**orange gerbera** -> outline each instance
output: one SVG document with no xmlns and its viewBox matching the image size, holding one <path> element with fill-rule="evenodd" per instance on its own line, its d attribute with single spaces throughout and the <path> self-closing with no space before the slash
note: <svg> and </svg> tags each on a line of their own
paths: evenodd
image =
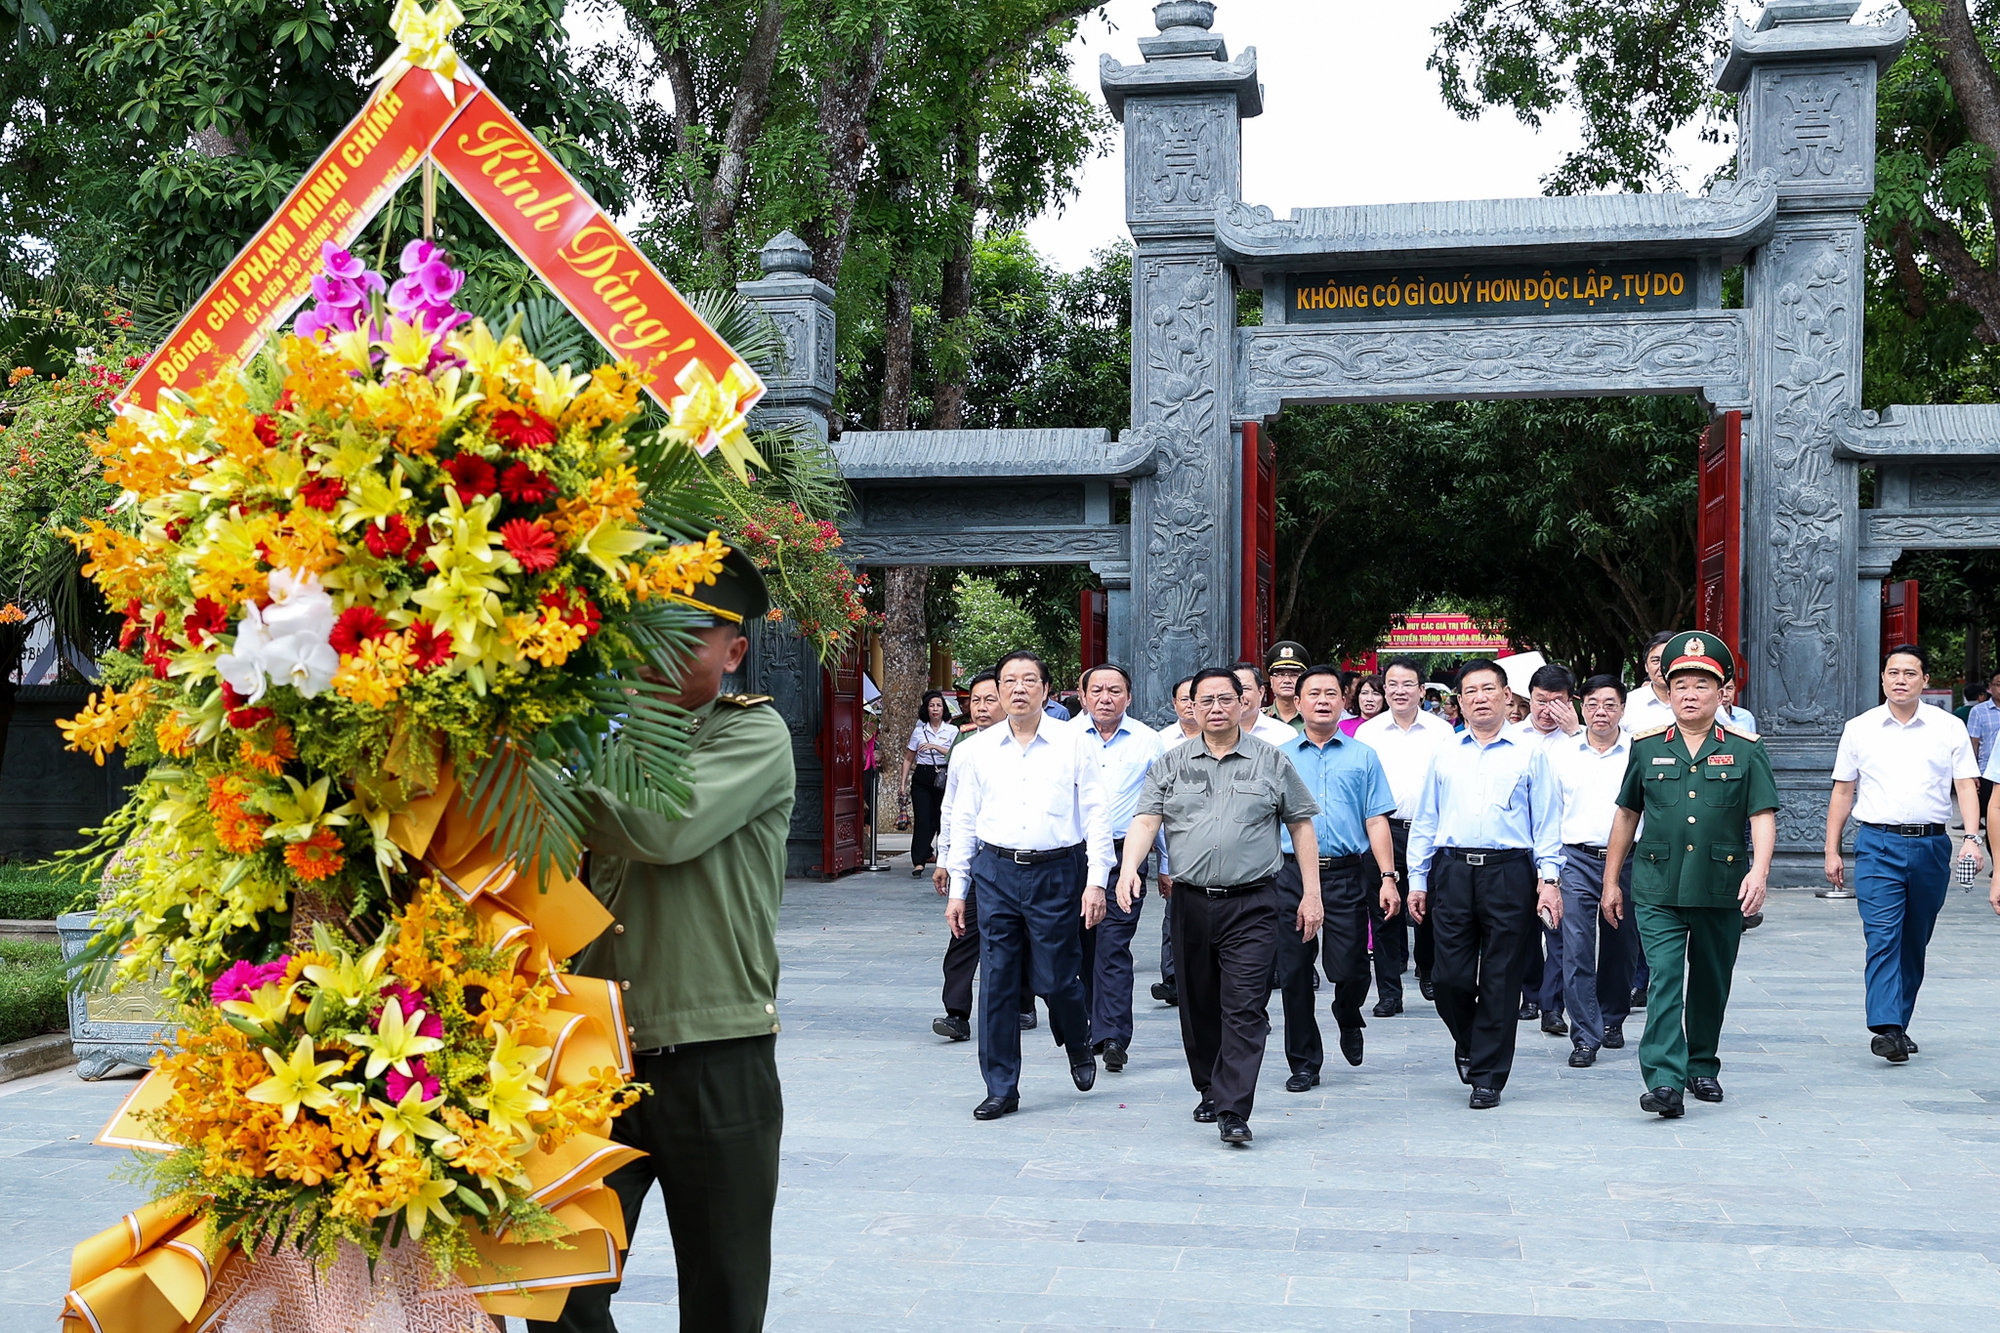
<svg viewBox="0 0 2000 1333">
<path fill-rule="evenodd" d="M 280 776 L 286 763 L 298 756 L 290 728 L 285 723 L 275 723 L 272 729 L 268 744 L 261 744 L 258 739 L 261 731 L 243 737 L 239 743 L 239 758 L 245 764 L 270 776 Z"/>
<path fill-rule="evenodd" d="M 243 795 L 236 780 L 226 775 L 210 778 L 208 805 L 217 842 L 225 850 L 242 856 L 260 850 L 263 844 L 263 833 L 270 823 L 269 818 L 244 810 Z"/>
<path fill-rule="evenodd" d="M 302 882 L 312 883 L 325 879 L 337 873 L 346 864 L 338 835 L 328 828 L 321 828 L 304 841 L 290 844 L 284 854 L 284 861 Z"/>
</svg>

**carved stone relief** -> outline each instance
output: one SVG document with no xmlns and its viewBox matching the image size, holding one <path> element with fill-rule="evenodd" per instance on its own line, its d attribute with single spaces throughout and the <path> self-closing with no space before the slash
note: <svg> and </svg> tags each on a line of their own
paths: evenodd
<svg viewBox="0 0 2000 1333">
<path fill-rule="evenodd" d="M 1776 164 L 1786 180 L 1806 183 L 1863 181 L 1866 169 L 1853 152 L 1865 91 L 1861 77 L 1853 70 L 1817 70 L 1794 73 L 1769 72 L 1762 77 L 1767 106 L 1778 107 Z"/>
<path fill-rule="evenodd" d="M 1952 507 L 1969 503 L 2000 503 L 2000 465 L 1970 465 L 1966 466 L 1913 469 L 1911 474 L 1910 503 L 1918 507 Z"/>
<path fill-rule="evenodd" d="M 1781 784 L 1786 790 L 1776 813 L 1778 847 L 1784 850 L 1815 850 L 1823 848 L 1829 804 L 1829 791 L 1822 777 L 1814 783 L 1797 785 Z"/>
<path fill-rule="evenodd" d="M 869 485 L 861 495 L 865 526 L 871 532 L 935 530 L 941 527 L 1021 527 L 1084 523 L 1084 487 L 1075 483 L 1013 485 L 984 483 L 972 487 L 957 485 L 947 488 Z"/>
<path fill-rule="evenodd" d="M 935 564 L 970 565 L 1036 563 L 1082 563 L 1097 560 L 1123 560 L 1129 558 L 1129 529 L 1121 525 L 1066 529 L 1057 528 L 968 531 L 936 529 L 928 532 L 888 533 L 855 529 L 844 535 L 843 554 L 859 565 Z"/>
<path fill-rule="evenodd" d="M 1865 521 L 1866 537 L 1871 545 L 1898 546 L 1909 548 L 1940 547 L 2000 547 L 2000 517 L 1954 514 L 1930 515 L 1868 514 Z"/>
<path fill-rule="evenodd" d="M 1213 211 L 1229 189 L 1226 136 L 1234 130 L 1234 115 L 1219 99 L 1196 101 L 1133 101 L 1128 108 L 1129 150 L 1135 165 L 1137 194 L 1128 194 L 1128 210 L 1135 216 L 1163 213 L 1181 214 Z"/>
</svg>

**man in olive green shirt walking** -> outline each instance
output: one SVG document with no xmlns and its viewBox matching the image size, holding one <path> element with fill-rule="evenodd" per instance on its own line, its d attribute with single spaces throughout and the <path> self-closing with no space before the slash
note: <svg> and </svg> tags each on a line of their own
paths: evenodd
<svg viewBox="0 0 2000 1333">
<path fill-rule="evenodd" d="M 1631 897 L 1651 979 L 1639 1058 L 1645 1089 L 1640 1108 L 1671 1119 L 1684 1115 L 1683 1089 L 1705 1102 L 1720 1103 L 1718 1043 L 1745 919 L 1761 912 L 1776 835 L 1777 794 L 1767 753 L 1757 736 L 1716 724 L 1721 685 L 1733 676 L 1733 656 L 1716 636 L 1696 632 L 1679 634 L 1665 644 L 1662 661 L 1677 722 L 1634 737 L 1605 861 L 1601 911 L 1616 929 L 1624 910 L 1617 877 L 1629 851 L 1634 857 Z M 1633 847 L 1643 813 L 1643 835 Z"/>
<path fill-rule="evenodd" d="M 715 587 L 697 590 L 711 621 L 679 675 L 678 703 L 695 718 L 689 799 L 680 818 L 668 818 L 593 790 L 587 879 L 616 922 L 575 958 L 576 973 L 618 980 L 635 1055 L 636 1079 L 652 1090 L 613 1123 L 613 1138 L 648 1154 L 607 1177 L 622 1202 L 628 1239 L 636 1231 L 647 1192 L 658 1182 L 673 1237 L 682 1333 L 759 1333 L 767 1308 L 783 1107 L 775 1059 L 779 959 L 775 941 L 795 783 L 789 728 L 764 696 L 720 696 L 721 678 L 740 667 L 748 643 L 740 626 L 769 607 L 761 579 L 747 560 L 732 552 Z M 558 1322 L 530 1324 L 539 1333 L 614 1333 L 610 1304 L 618 1283 L 572 1289 Z"/>
</svg>

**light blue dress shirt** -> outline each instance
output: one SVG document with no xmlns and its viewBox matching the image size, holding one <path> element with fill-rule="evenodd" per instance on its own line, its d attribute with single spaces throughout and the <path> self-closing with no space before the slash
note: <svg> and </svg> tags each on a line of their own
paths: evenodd
<svg viewBox="0 0 2000 1333">
<path fill-rule="evenodd" d="M 1158 733 L 1126 714 L 1109 740 L 1105 739 L 1087 711 L 1071 724 L 1088 737 L 1086 748 L 1098 759 L 1102 777 L 1102 792 L 1109 815 L 1113 838 L 1123 840 L 1135 815 L 1148 770 L 1166 748 Z M 1155 839 L 1161 874 L 1168 874 L 1164 832 Z"/>
<path fill-rule="evenodd" d="M 1411 893 L 1426 893 L 1433 852 L 1440 847 L 1532 850 L 1541 878 L 1556 880 L 1562 863 L 1560 839 L 1562 806 L 1544 745 L 1529 743 L 1505 730 L 1483 747 L 1468 729 L 1438 751 L 1423 789 L 1407 847 Z"/>
<path fill-rule="evenodd" d="M 1323 746 L 1315 745 L 1303 731 L 1278 748 L 1291 760 L 1320 809 L 1313 822 L 1321 857 L 1350 856 L 1368 850 L 1367 818 L 1391 815 L 1397 806 L 1387 775 L 1376 752 L 1366 743 L 1336 734 Z M 1281 832 L 1281 848 L 1287 855 L 1294 851 L 1289 828 Z"/>
</svg>

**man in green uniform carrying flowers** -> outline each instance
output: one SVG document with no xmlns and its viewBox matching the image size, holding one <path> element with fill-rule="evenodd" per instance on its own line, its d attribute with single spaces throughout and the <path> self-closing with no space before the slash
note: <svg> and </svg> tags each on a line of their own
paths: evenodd
<svg viewBox="0 0 2000 1333">
<path fill-rule="evenodd" d="M 1716 724 L 1722 685 L 1734 676 L 1733 656 L 1716 636 L 1694 631 L 1677 635 L 1665 644 L 1662 657 L 1676 722 L 1635 736 L 1606 855 L 1602 914 L 1616 928 L 1624 912 L 1617 876 L 1628 853 L 1634 854 L 1633 905 L 1651 980 L 1639 1060 L 1646 1090 L 1640 1108 L 1669 1119 L 1685 1115 L 1684 1090 L 1705 1102 L 1720 1102 L 1718 1042 L 1745 920 L 1761 912 L 1776 836 L 1777 794 L 1767 753 L 1757 736 Z"/>
<path fill-rule="evenodd" d="M 775 1061 L 779 959 L 775 941 L 795 783 L 789 729 L 765 696 L 720 695 L 722 677 L 740 667 L 747 645 L 742 626 L 770 605 L 760 575 L 743 555 L 731 553 L 715 586 L 696 589 L 696 601 L 711 619 L 679 674 L 678 703 L 693 715 L 690 797 L 680 818 L 667 818 L 592 789 L 589 885 L 617 920 L 576 958 L 576 973 L 618 980 L 635 1053 L 636 1079 L 652 1091 L 613 1124 L 613 1137 L 648 1154 L 606 1178 L 622 1202 L 628 1238 L 637 1228 L 644 1199 L 655 1181 L 661 1188 L 676 1256 L 681 1327 L 687 1333 L 757 1333 L 767 1307 L 783 1106 Z M 617 1283 L 574 1288 L 557 1322 L 530 1324 L 537 1332 L 612 1333 L 610 1305 Z"/>
</svg>

